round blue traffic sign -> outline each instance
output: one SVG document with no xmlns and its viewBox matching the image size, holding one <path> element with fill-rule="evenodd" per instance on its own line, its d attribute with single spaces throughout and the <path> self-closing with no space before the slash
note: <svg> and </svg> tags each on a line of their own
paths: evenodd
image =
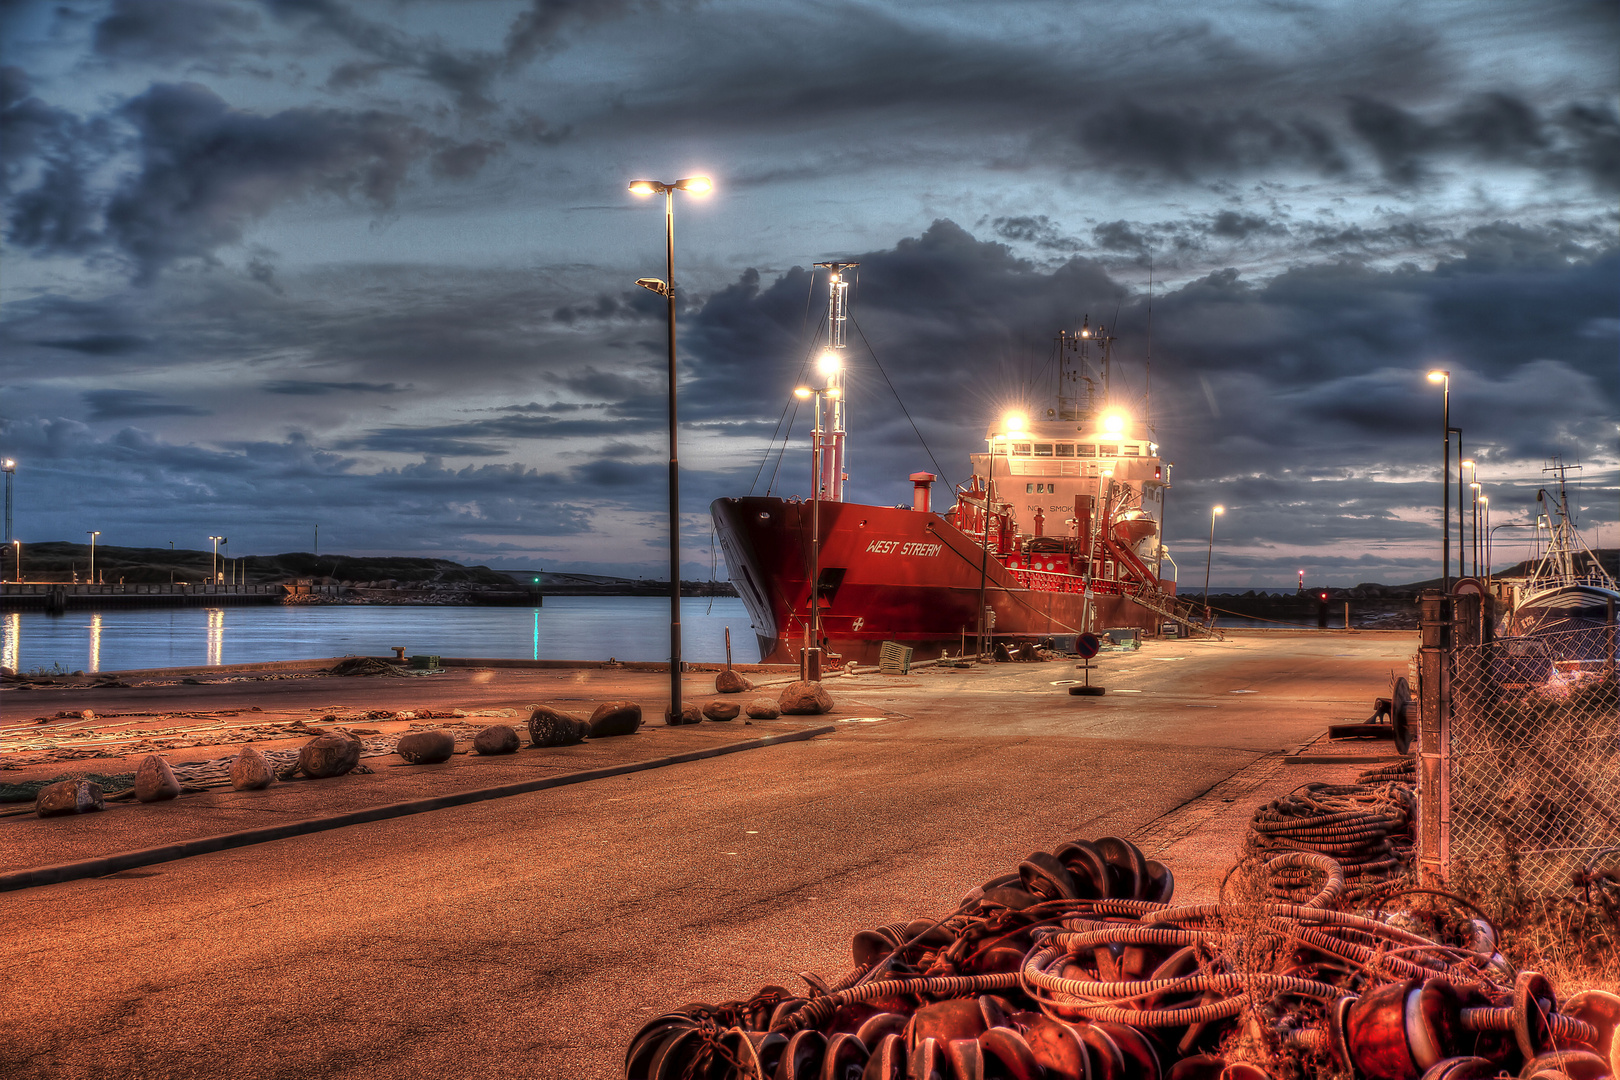
<svg viewBox="0 0 1620 1080">
<path fill-rule="evenodd" d="M 1097 655 L 1100 650 L 1101 640 L 1097 635 L 1090 633 L 1080 634 L 1077 640 L 1076 651 L 1081 658 L 1089 660 Z"/>
</svg>

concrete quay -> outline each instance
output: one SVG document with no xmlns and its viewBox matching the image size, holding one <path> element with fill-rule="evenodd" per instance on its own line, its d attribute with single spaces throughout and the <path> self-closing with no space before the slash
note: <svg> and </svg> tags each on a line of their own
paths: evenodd
<svg viewBox="0 0 1620 1080">
<path fill-rule="evenodd" d="M 1255 806 L 1311 780 L 1347 781 L 1388 744 L 1342 750 L 1346 763 L 1285 764 L 1291 752 L 1319 741 L 1327 724 L 1364 719 L 1418 646 L 1415 634 L 1274 631 L 1213 641 L 1162 641 L 1101 656 L 1091 677 L 1110 691 L 1100 699 L 1068 696 L 1074 663 L 1007 664 L 828 680 L 837 708 L 828 716 L 666 728 L 660 723 L 667 673 L 619 668 L 456 668 L 428 678 L 337 678 L 279 665 L 269 671 L 123 676 L 128 688 L 53 687 L 0 693 L 0 780 L 133 769 L 140 755 L 23 764 L 43 752 L 9 753 L 27 736 L 77 723 L 54 715 L 91 708 L 102 722 L 154 731 L 416 710 L 495 714 L 542 702 L 585 714 L 604 699 L 640 700 L 651 721 L 633 736 L 486 760 L 458 755 L 442 766 L 407 766 L 396 757 L 367 758 L 373 774 L 279 784 L 263 792 L 214 791 L 66 819 L 0 816 L 0 872 L 79 859 L 533 777 L 560 777 L 822 727 L 831 734 L 168 861 L 99 877 L 1 892 L 0 1075 L 14 1077 L 249 1077 L 616 1077 L 629 1036 L 650 1016 L 685 1003 L 743 997 L 767 982 L 799 987 L 795 972 L 843 973 L 856 929 L 952 910 L 965 890 L 1068 838 L 1121 835 L 1173 869 L 1178 901 L 1214 897 Z M 218 758 L 235 751 L 197 730 L 170 760 Z M 712 673 L 684 676 L 692 699 L 711 697 Z M 465 716 L 459 722 L 521 722 L 522 717 Z M 408 721 L 355 721 L 383 731 Z"/>
</svg>

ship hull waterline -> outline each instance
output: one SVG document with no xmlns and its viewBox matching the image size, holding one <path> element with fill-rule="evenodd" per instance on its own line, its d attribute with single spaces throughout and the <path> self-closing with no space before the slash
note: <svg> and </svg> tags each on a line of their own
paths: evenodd
<svg viewBox="0 0 1620 1080">
<path fill-rule="evenodd" d="M 1087 596 L 1076 577 L 1060 584 L 1073 591 L 1028 588 L 993 557 L 985 560 L 981 545 L 937 514 L 904 508 L 824 501 L 818 506 L 769 496 L 716 499 L 710 509 L 733 584 L 748 609 L 764 663 L 797 663 L 808 637 L 812 567 L 817 557 L 811 542 L 811 518 L 819 513 L 822 642 L 834 663 L 877 663 L 883 641 L 895 641 L 913 648 L 916 661 L 976 649 L 982 573 L 985 606 L 992 615 L 991 641 L 1024 641 L 1119 627 L 1157 631 L 1162 617 L 1102 583 Z"/>
</svg>

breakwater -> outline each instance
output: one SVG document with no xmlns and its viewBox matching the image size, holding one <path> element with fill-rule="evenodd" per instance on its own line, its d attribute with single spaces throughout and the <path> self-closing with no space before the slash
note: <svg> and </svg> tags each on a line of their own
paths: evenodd
<svg viewBox="0 0 1620 1080">
<path fill-rule="evenodd" d="M 144 607 L 218 606 L 280 603 L 289 590 L 280 585 L 124 584 L 105 585 L 49 583 L 0 583 L 0 610 L 16 610 L 60 612 L 72 609 L 110 609 Z"/>
</svg>

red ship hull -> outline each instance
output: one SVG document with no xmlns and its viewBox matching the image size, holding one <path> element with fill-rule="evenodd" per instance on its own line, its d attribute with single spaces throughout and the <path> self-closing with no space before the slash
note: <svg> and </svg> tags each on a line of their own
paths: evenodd
<svg viewBox="0 0 1620 1080">
<path fill-rule="evenodd" d="M 883 641 L 896 641 L 913 647 L 919 660 L 975 648 L 982 580 L 986 608 L 993 614 L 992 639 L 1006 641 L 1032 640 L 1114 627 L 1159 628 L 1159 616 L 1135 603 L 1120 584 L 1098 581 L 1088 593 L 1079 576 L 1007 569 L 993 557 L 986 560 L 982 546 L 936 513 L 830 501 L 819 504 L 821 641 L 833 662 L 876 663 Z M 764 662 L 796 662 L 809 637 L 813 548 L 811 540 L 812 504 L 771 497 L 717 499 L 710 508 L 732 581 L 749 610 Z"/>
</svg>

